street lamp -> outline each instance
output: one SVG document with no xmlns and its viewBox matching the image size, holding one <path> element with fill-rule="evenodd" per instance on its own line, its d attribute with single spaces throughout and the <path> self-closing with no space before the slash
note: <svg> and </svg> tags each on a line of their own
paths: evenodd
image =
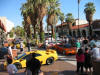
<svg viewBox="0 0 100 75">
<path fill-rule="evenodd" d="M 80 34 L 79 23 L 79 10 L 80 0 L 78 0 L 78 35 L 80 38 Z"/>
</svg>

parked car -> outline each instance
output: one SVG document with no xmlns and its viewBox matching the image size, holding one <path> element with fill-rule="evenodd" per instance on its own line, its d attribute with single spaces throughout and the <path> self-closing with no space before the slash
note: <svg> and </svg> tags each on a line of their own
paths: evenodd
<svg viewBox="0 0 100 75">
<path fill-rule="evenodd" d="M 20 47 L 20 43 L 17 43 L 16 46 L 17 49 L 21 48 Z M 12 48 L 14 48 L 14 44 L 12 43 L 10 44 Z M 25 45 L 23 43 L 23 48 L 25 48 Z"/>
<path fill-rule="evenodd" d="M 61 45 L 56 45 L 54 46 L 57 51 L 65 55 L 72 54 L 76 54 L 76 47 L 73 47 L 69 44 L 65 44 L 67 45 L 59 44 Z"/>
<path fill-rule="evenodd" d="M 4 55 L 8 54 L 8 48 L 7 47 L 4 47 L 0 48 L 0 59 L 4 58 Z"/>
<path fill-rule="evenodd" d="M 4 47 L 8 47 L 8 41 L 4 41 L 4 45 L 3 43 Z"/>
<path fill-rule="evenodd" d="M 22 68 L 26 67 L 26 59 L 29 59 L 30 54 L 32 53 L 36 53 L 36 59 L 37 59 L 43 64 L 47 64 L 47 65 L 51 64 L 58 59 L 58 56 L 55 50 L 46 50 L 48 51 L 42 50 L 38 50 L 34 51 L 26 52 L 13 59 L 12 65 L 13 64 L 15 64 L 17 68 Z M 4 66 L 7 66 L 7 62 L 6 63 L 5 61 Z"/>
</svg>

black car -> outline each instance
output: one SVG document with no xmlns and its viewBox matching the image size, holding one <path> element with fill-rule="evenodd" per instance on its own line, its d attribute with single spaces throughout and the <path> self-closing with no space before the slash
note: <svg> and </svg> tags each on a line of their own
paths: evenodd
<svg viewBox="0 0 100 75">
<path fill-rule="evenodd" d="M 8 48 L 7 47 L 4 47 L 0 48 L 0 59 L 4 58 L 4 55 L 8 54 Z"/>
</svg>

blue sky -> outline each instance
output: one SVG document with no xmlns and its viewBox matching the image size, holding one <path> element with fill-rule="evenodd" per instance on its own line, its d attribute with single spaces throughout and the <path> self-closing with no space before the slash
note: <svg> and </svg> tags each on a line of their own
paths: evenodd
<svg viewBox="0 0 100 75">
<path fill-rule="evenodd" d="M 15 24 L 15 26 L 19 25 L 23 25 L 20 23 L 22 23 L 23 17 L 22 18 L 20 8 L 22 4 L 23 3 L 27 0 L 0 0 L 0 17 L 3 16 L 7 17 L 7 18 Z M 75 19 L 78 17 L 78 10 L 77 12 L 78 8 L 77 0 L 59 0 L 61 4 L 60 9 L 61 7 L 61 11 L 65 14 L 70 13 L 72 13 Z M 94 19 L 100 19 L 100 9 L 99 11 L 100 7 L 100 0 L 81 0 L 80 3 L 80 19 L 87 20 L 85 18 L 84 11 L 84 7 L 85 9 L 84 5 L 89 2 L 94 2 L 94 3 L 96 7 L 96 12 L 94 16 Z M 44 24 L 46 24 L 45 21 Z M 58 23 L 60 23 L 59 21 Z"/>
</svg>

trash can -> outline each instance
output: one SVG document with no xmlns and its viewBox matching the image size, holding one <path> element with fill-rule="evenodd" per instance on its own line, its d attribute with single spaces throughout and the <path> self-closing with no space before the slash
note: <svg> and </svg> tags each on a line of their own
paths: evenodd
<svg viewBox="0 0 100 75">
<path fill-rule="evenodd" d="M 100 75 L 100 60 L 96 61 L 93 61 L 93 75 Z"/>
</svg>

